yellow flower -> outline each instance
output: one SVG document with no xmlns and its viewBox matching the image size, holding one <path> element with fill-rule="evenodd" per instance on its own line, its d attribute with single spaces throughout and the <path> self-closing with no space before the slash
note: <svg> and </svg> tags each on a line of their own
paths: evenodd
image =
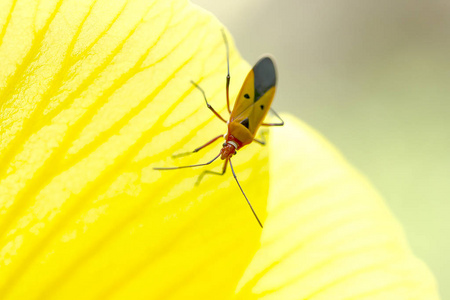
<svg viewBox="0 0 450 300">
<path fill-rule="evenodd" d="M 224 111 L 226 62 L 220 24 L 213 17 L 183 0 L 141 1 L 78 0 L 36 1 L 15 0 L 0 3 L 0 207 L 0 299 L 7 299 L 410 299 L 438 299 L 433 277 L 424 265 L 411 254 L 400 228 L 371 187 L 322 138 L 292 117 L 286 116 L 287 125 L 272 132 L 269 148 L 250 144 L 233 159 L 240 182 L 265 225 L 264 231 L 259 228 L 231 175 L 206 177 L 198 188 L 194 185 L 200 170 L 155 171 L 152 167 L 182 165 L 206 161 L 219 152 L 217 145 L 190 157 L 171 160 L 171 154 L 191 150 L 226 129 L 206 108 L 201 95 L 190 83 L 192 79 L 204 87 L 212 105 Z M 249 68 L 231 44 L 232 96 L 236 93 Z"/>
</svg>

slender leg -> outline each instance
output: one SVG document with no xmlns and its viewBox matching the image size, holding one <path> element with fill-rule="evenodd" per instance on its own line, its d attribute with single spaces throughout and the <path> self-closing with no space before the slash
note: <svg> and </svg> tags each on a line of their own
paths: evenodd
<svg viewBox="0 0 450 300">
<path fill-rule="evenodd" d="M 185 152 L 177 154 L 172 155 L 172 158 L 176 158 L 189 155 L 195 153 L 208 146 L 220 138 L 224 136 L 223 135 L 219 135 L 215 137 L 214 138 L 203 145 L 197 148 L 191 152 Z"/>
<path fill-rule="evenodd" d="M 192 84 L 202 92 L 204 99 L 208 108 L 209 109 L 220 119 L 224 122 L 226 123 L 227 122 L 220 114 L 216 112 L 212 106 L 208 103 L 204 90 L 197 84 L 193 81 L 191 81 Z"/>
<path fill-rule="evenodd" d="M 263 146 L 267 145 L 266 144 L 266 141 L 263 135 L 263 140 L 254 139 L 252 140 L 258 143 Z"/>
<path fill-rule="evenodd" d="M 260 130 L 259 133 L 260 138 L 257 139 L 255 138 L 252 140 L 258 143 L 263 146 L 265 146 L 267 141 L 266 140 L 266 134 L 268 133 L 267 130 Z"/>
<path fill-rule="evenodd" d="M 196 185 L 199 185 L 201 181 L 206 174 L 217 175 L 224 175 L 226 171 L 228 162 L 228 160 L 226 159 L 223 166 L 222 171 L 222 172 L 209 171 L 209 170 L 204 171 L 200 174 L 196 183 Z"/>
<path fill-rule="evenodd" d="M 222 33 L 226 48 L 227 67 L 226 86 L 226 92 L 227 108 L 229 113 L 231 113 L 230 107 L 229 94 L 230 77 L 229 58 L 229 47 L 225 32 L 224 31 L 222 28 Z"/>
<path fill-rule="evenodd" d="M 284 124 L 284 122 L 278 114 L 271 108 L 271 110 L 275 115 L 281 122 L 282 123 L 262 123 L 261 126 L 283 126 Z"/>
</svg>

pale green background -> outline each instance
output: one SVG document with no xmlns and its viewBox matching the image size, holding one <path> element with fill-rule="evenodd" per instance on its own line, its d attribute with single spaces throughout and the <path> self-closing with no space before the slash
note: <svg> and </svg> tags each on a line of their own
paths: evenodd
<svg viewBox="0 0 450 300">
<path fill-rule="evenodd" d="M 428 264 L 439 281 L 442 299 L 450 299 L 450 245 L 449 241 L 450 223 L 450 6 L 449 0 L 261 0 L 193 0 L 198 4 L 214 13 L 232 33 L 238 48 L 246 60 L 253 64 L 262 53 L 272 53 L 277 59 L 279 82 L 274 107 L 280 111 L 290 111 L 320 131 L 341 150 L 348 160 L 372 181 L 403 225 L 414 252 Z"/>
</svg>

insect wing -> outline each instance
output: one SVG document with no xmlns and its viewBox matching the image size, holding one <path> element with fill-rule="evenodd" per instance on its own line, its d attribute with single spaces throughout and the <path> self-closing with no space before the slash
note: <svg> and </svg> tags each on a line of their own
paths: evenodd
<svg viewBox="0 0 450 300">
<path fill-rule="evenodd" d="M 276 73 L 273 61 L 270 57 L 264 57 L 258 61 L 246 77 L 235 103 L 233 110 L 230 117 L 230 123 L 239 123 L 248 129 L 254 137 L 260 125 L 269 111 L 275 93 L 276 85 Z"/>
</svg>

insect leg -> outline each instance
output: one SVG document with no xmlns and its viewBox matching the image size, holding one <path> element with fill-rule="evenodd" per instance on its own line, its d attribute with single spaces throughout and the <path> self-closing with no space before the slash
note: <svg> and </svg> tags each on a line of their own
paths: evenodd
<svg viewBox="0 0 450 300">
<path fill-rule="evenodd" d="M 226 86 L 226 92 L 227 108 L 229 113 L 231 114 L 229 97 L 229 93 L 230 77 L 229 58 L 229 47 L 225 32 L 224 31 L 222 28 L 222 33 L 224 41 L 226 48 L 227 67 Z"/>
<path fill-rule="evenodd" d="M 193 81 L 191 81 L 192 84 L 202 92 L 204 99 L 208 108 L 209 109 L 220 119 L 224 122 L 226 123 L 227 122 L 220 114 L 216 112 L 212 106 L 208 103 L 204 90 L 197 84 Z"/>
<path fill-rule="evenodd" d="M 267 145 L 266 144 L 266 141 L 264 136 L 262 136 L 263 138 L 262 140 L 256 139 L 255 138 L 252 140 L 258 143 L 263 146 Z"/>
<path fill-rule="evenodd" d="M 219 135 L 215 137 L 214 138 L 203 145 L 190 152 L 185 152 L 177 154 L 172 155 L 172 158 L 176 158 L 189 155 L 195 153 L 208 146 L 220 138 L 224 136 L 223 135 Z"/>
<path fill-rule="evenodd" d="M 199 185 L 201 181 L 206 174 L 219 175 L 224 175 L 226 171 L 228 162 L 228 160 L 226 159 L 223 166 L 222 171 L 223 172 L 208 171 L 210 170 L 203 171 L 199 176 L 197 180 L 196 185 Z"/>
<path fill-rule="evenodd" d="M 284 124 L 284 122 L 280 116 L 271 108 L 271 110 L 275 115 L 281 122 L 282 123 L 262 123 L 261 126 L 283 126 Z"/>
<path fill-rule="evenodd" d="M 267 130 L 261 130 L 259 136 L 260 136 L 260 140 L 259 138 L 257 139 L 255 138 L 252 140 L 258 143 L 263 146 L 267 145 L 266 144 L 266 134 L 268 133 Z"/>
</svg>

